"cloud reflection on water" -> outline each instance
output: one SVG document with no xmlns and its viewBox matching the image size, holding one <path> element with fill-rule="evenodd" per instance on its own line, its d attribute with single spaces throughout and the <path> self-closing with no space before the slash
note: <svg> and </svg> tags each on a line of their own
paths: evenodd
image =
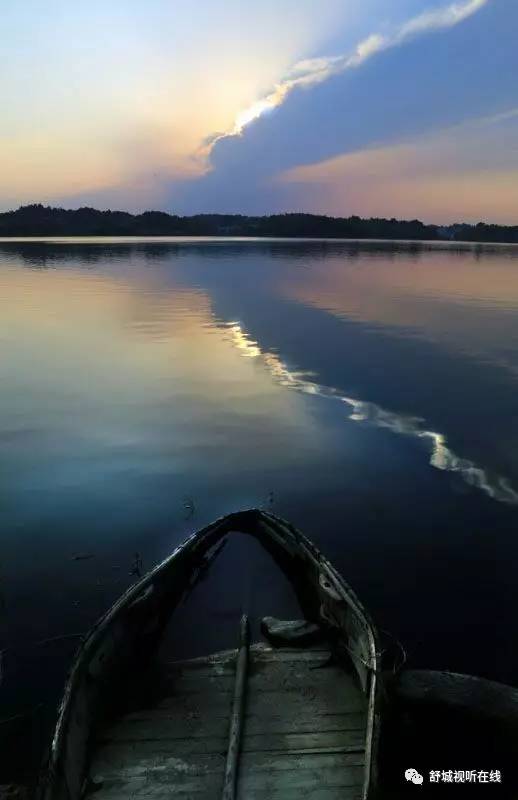
<svg viewBox="0 0 518 800">
<path fill-rule="evenodd" d="M 292 371 L 275 353 L 262 350 L 258 342 L 253 340 L 243 329 L 238 321 L 224 322 L 219 321 L 219 326 L 228 331 L 231 341 L 244 357 L 259 359 L 269 371 L 276 382 L 296 391 L 339 401 L 350 407 L 348 418 L 355 422 L 370 424 L 380 428 L 385 428 L 395 433 L 427 440 L 430 446 L 429 464 L 439 470 L 458 473 L 465 483 L 482 491 L 495 500 L 504 503 L 518 505 L 518 493 L 512 487 L 507 479 L 498 475 L 489 475 L 487 471 L 468 459 L 461 458 L 448 447 L 446 436 L 442 433 L 426 429 L 424 418 L 400 414 L 386 410 L 372 402 L 360 400 L 342 394 L 338 389 L 320 384 L 312 379 L 316 377 L 312 372 Z"/>
</svg>

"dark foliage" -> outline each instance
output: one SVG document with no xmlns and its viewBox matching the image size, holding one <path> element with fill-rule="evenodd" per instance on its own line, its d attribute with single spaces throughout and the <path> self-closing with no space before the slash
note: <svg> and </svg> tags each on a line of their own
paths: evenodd
<svg viewBox="0 0 518 800">
<path fill-rule="evenodd" d="M 316 237 L 362 239 L 409 239 L 426 240 L 447 239 L 459 241 L 518 242 L 518 227 L 505 227 L 480 223 L 474 226 L 461 224 L 444 227 L 423 224 L 420 220 L 405 221 L 379 218 L 363 219 L 357 216 L 342 218 L 300 213 L 291 213 L 252 217 L 236 214 L 203 214 L 183 217 L 158 211 L 149 211 L 136 215 L 119 211 L 101 211 L 87 207 L 76 210 L 68 210 L 35 204 L 0 214 L 0 236 L 247 236 L 270 237 Z"/>
<path fill-rule="evenodd" d="M 364 220 L 355 216 L 346 219 L 297 213 L 255 217 L 221 214 L 206 214 L 183 217 L 155 211 L 148 211 L 138 215 L 117 211 L 101 211 L 90 208 L 71 210 L 47 207 L 38 204 L 22 207 L 17 210 L 0 214 L 0 236 L 84 236 L 104 235 L 117 236 L 218 235 L 274 237 L 389 238 L 437 239 L 437 230 L 435 226 L 426 226 L 417 220 L 403 221 L 380 219 Z"/>
<path fill-rule="evenodd" d="M 479 222 L 475 225 L 460 224 L 451 226 L 453 233 L 452 238 L 459 241 L 494 242 L 518 243 L 518 226 L 504 226 Z"/>
</svg>

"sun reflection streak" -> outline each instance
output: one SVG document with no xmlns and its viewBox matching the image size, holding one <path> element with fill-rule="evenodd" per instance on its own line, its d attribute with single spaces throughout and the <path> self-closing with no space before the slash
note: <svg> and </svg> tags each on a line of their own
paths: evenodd
<svg viewBox="0 0 518 800">
<path fill-rule="evenodd" d="M 257 341 L 252 340 L 237 321 L 227 322 L 219 322 L 220 326 L 229 333 L 231 341 L 244 357 L 258 359 L 268 370 L 275 381 L 281 385 L 302 393 L 337 400 L 350 407 L 347 417 L 353 421 L 388 429 L 394 433 L 427 440 L 431 443 L 429 462 L 431 466 L 439 470 L 458 473 L 467 484 L 484 492 L 496 501 L 518 506 L 518 494 L 503 476 L 489 476 L 487 472 L 470 460 L 459 457 L 449 448 L 444 434 L 426 429 L 422 418 L 388 411 L 374 403 L 360 400 L 341 394 L 337 389 L 322 385 L 310 379 L 316 377 L 312 372 L 292 371 L 274 352 L 262 351 Z"/>
</svg>

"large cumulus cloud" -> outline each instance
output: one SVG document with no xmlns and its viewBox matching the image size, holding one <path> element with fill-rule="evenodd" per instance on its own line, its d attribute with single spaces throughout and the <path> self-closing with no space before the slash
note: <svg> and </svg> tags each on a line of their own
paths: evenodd
<svg viewBox="0 0 518 800">
<path fill-rule="evenodd" d="M 217 139 L 210 152 L 210 171 L 199 179 L 171 184 L 165 203 L 172 209 L 187 213 L 205 211 L 260 213 L 305 207 L 299 187 L 276 180 L 278 175 L 294 167 L 317 162 L 368 147 L 392 144 L 458 124 L 469 119 L 496 114 L 518 105 L 516 82 L 518 63 L 514 32 L 518 21 L 518 8 L 512 0 L 473 0 L 442 7 L 413 17 L 388 34 L 374 34 L 363 41 L 364 49 L 319 62 L 325 73 L 314 81 L 308 80 L 290 87 L 281 104 L 244 128 L 241 134 Z M 309 61 L 305 68 L 310 72 L 312 65 Z"/>
</svg>

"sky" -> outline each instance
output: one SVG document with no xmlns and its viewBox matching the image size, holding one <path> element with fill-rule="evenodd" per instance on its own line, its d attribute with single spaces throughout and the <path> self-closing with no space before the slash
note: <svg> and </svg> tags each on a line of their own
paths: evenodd
<svg viewBox="0 0 518 800">
<path fill-rule="evenodd" d="M 205 212 L 259 214 L 293 211 L 331 214 L 417 218 L 436 223 L 490 221 L 518 225 L 518 3 L 514 0 L 192 0 L 88 0 L 2 0 L 0 159 L 0 211 L 36 201 L 73 208 L 84 205 L 139 211 L 155 208 L 182 214 Z"/>
</svg>

